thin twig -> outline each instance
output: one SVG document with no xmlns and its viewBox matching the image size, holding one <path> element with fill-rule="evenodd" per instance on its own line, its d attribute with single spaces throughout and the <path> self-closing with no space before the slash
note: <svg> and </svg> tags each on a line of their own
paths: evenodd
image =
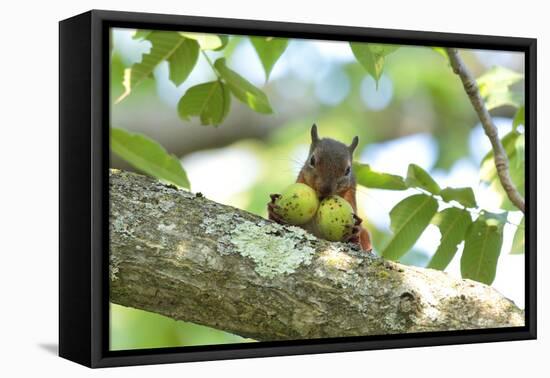
<svg viewBox="0 0 550 378">
<path fill-rule="evenodd" d="M 517 189 L 510 176 L 509 169 L 509 163 L 507 155 L 498 136 L 497 129 L 490 115 L 480 94 L 476 81 L 466 66 L 455 48 L 447 48 L 446 50 L 452 67 L 455 74 L 459 76 L 466 92 L 491 143 L 494 154 L 495 167 L 502 185 L 510 201 L 525 214 L 525 202 L 523 197 Z"/>
<path fill-rule="evenodd" d="M 201 50 L 201 52 L 207 62 L 216 76 L 218 77 L 218 80 L 221 79 L 221 76 L 216 67 L 215 67 L 207 53 L 203 50 Z"/>
</svg>

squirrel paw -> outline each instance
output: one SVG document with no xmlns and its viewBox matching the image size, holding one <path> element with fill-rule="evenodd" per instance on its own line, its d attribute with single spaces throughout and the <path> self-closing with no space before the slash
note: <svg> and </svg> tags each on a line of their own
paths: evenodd
<svg viewBox="0 0 550 378">
<path fill-rule="evenodd" d="M 362 223 L 362 219 L 355 214 L 353 214 L 353 215 L 355 222 L 350 234 L 344 239 L 344 242 L 358 244 L 360 244 L 360 234 L 362 230 L 361 223 Z"/>
<path fill-rule="evenodd" d="M 272 220 L 280 224 L 287 224 L 283 219 L 283 218 L 278 215 L 275 210 L 278 209 L 278 205 L 275 203 L 277 199 L 281 197 L 281 195 L 279 194 L 270 194 L 271 200 L 267 205 L 268 217 L 268 219 Z"/>
</svg>

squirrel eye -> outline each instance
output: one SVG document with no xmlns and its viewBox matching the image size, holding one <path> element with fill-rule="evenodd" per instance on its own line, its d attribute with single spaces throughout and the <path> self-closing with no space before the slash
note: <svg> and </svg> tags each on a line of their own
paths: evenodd
<svg viewBox="0 0 550 378">
<path fill-rule="evenodd" d="M 310 159 L 310 163 L 309 161 L 310 166 L 314 167 L 315 165 L 315 158 L 313 154 Z"/>
<path fill-rule="evenodd" d="M 349 166 L 348 166 L 345 171 L 345 174 L 346 176 L 350 175 L 351 171 L 351 167 Z"/>
</svg>

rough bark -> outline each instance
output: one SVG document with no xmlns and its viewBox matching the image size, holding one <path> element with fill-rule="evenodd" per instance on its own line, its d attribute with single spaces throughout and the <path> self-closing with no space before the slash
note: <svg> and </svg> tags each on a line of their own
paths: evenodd
<svg viewBox="0 0 550 378">
<path fill-rule="evenodd" d="M 495 167 L 501 183 L 510 201 L 525 214 L 525 202 L 523 197 L 517 189 L 510 176 L 508 157 L 498 135 L 497 129 L 487 109 L 479 91 L 476 81 L 464 63 L 456 48 L 446 48 L 451 66 L 455 74 L 457 74 L 461 80 L 466 93 L 476 112 L 484 130 L 491 143 L 494 155 Z"/>
<path fill-rule="evenodd" d="M 520 326 L 524 326 L 524 312 L 491 287 L 473 281 L 457 279 L 439 271 L 401 265 L 358 250 L 351 245 L 320 240 L 299 228 L 283 226 L 238 209 L 213 202 L 199 195 L 165 185 L 151 178 L 126 172 L 112 170 L 110 176 L 110 298 L 112 302 L 161 314 L 176 319 L 197 323 L 263 341 L 272 340 L 333 337 Z"/>
</svg>

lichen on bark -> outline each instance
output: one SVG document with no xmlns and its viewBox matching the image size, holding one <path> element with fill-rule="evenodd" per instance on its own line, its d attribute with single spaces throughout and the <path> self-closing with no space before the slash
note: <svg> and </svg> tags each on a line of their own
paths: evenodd
<svg viewBox="0 0 550 378">
<path fill-rule="evenodd" d="M 272 278 L 280 274 L 291 274 L 302 264 L 309 265 L 315 250 L 308 243 L 317 239 L 300 228 L 292 226 L 283 226 L 262 220 L 254 222 L 245 219 L 237 213 L 228 212 L 215 215 L 215 217 L 203 219 L 202 225 L 206 234 L 219 236 L 218 252 L 222 254 L 229 253 L 236 253 L 253 261 L 255 265 L 255 271 L 262 277 Z"/>
</svg>

